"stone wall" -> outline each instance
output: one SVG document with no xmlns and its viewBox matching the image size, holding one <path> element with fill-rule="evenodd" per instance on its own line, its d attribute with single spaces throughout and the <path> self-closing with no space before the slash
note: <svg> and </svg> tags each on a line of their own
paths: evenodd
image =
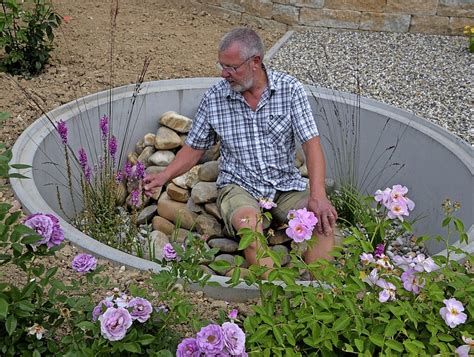
<svg viewBox="0 0 474 357">
<path fill-rule="evenodd" d="M 439 34 L 462 35 L 464 25 L 474 26 L 474 0 L 469 0 L 173 0 L 172 3 L 183 6 L 192 4 L 197 9 L 216 16 L 226 17 L 233 21 L 258 27 L 274 27 L 281 31 L 299 28 L 313 28 L 317 27 L 368 30 L 373 31 L 404 32 Z"/>
</svg>

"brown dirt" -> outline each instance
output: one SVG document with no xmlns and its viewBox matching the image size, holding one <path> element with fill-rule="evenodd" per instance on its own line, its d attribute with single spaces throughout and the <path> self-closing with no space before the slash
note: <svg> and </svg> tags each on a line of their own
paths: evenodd
<svg viewBox="0 0 474 357">
<path fill-rule="evenodd" d="M 71 18 L 56 33 L 55 46 L 50 62 L 39 76 L 29 79 L 17 76 L 15 80 L 38 99 L 46 112 L 58 106 L 88 94 L 108 89 L 111 82 L 114 87 L 135 82 L 140 72 L 146 55 L 152 59 L 145 80 L 155 80 L 175 78 L 218 76 L 219 72 L 215 71 L 216 51 L 219 40 L 226 31 L 241 24 L 211 15 L 191 7 L 174 7 L 158 0 L 138 0 L 120 2 L 114 41 L 111 41 L 110 18 L 110 4 L 105 1 L 85 1 L 63 0 L 55 1 L 57 13 Z M 41 115 L 41 111 L 29 103 L 16 85 L 1 74 L 0 99 L 0 111 L 8 111 L 12 117 L 0 127 L 0 141 L 10 147 L 25 128 Z M 121 269 L 108 261 L 100 260 L 100 264 L 105 266 L 105 273 L 116 286 L 125 289 L 131 283 L 142 284 L 147 273 Z M 68 244 L 53 258 L 45 258 L 42 262 L 48 266 L 58 265 L 60 269 L 58 274 L 65 282 L 74 279 L 76 273 L 70 267 L 70 262 L 79 249 Z M 202 312 L 201 316 L 216 317 L 219 309 L 227 306 L 225 302 L 205 298 L 200 294 L 193 294 L 192 299 Z M 21 207 L 14 198 L 6 180 L 0 179 L 0 202 L 11 202 L 15 211 Z M 256 29 L 264 39 L 268 49 L 284 34 L 266 29 Z M 12 268 L 2 267 L 0 280 L 8 278 L 19 282 L 19 272 Z M 114 43 L 114 76 L 110 81 L 110 43 Z M 246 304 L 231 304 L 228 308 L 237 307 L 245 312 Z"/>
</svg>

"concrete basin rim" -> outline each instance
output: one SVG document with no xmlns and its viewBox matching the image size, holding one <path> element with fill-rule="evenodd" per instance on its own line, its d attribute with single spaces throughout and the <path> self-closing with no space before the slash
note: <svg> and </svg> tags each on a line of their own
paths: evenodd
<svg viewBox="0 0 474 357">
<path fill-rule="evenodd" d="M 474 164 L 471 162 L 473 149 L 466 143 L 444 129 L 433 124 L 413 114 L 388 105 L 362 97 L 360 102 L 363 108 L 383 113 L 387 113 L 396 120 L 401 120 L 407 113 L 412 119 L 411 126 L 427 134 L 432 134 L 434 139 L 444 145 L 459 158 L 471 158 L 462 162 L 474 173 Z M 151 270 L 157 272 L 162 269 L 158 264 L 126 253 L 99 242 L 81 232 L 59 216 L 67 238 L 72 243 L 86 250 L 122 265 L 129 266 L 141 270 Z M 39 142 L 54 130 L 49 123 L 45 125 L 46 117 L 42 116 L 31 125 L 23 132 L 14 145 L 12 162 L 32 165 L 36 147 L 33 137 Z M 12 179 L 11 184 L 15 195 L 23 205 L 24 209 L 27 213 L 42 212 L 56 214 L 41 196 L 33 180 Z M 220 78 L 208 77 L 206 78 L 191 78 L 146 82 L 138 95 L 144 95 L 152 90 L 158 92 L 165 91 L 207 88 Z M 71 105 L 81 102 L 80 106 L 97 106 L 99 100 L 109 100 L 110 90 L 100 92 L 83 97 L 54 109 L 48 114 L 53 120 L 71 111 Z M 317 92 L 322 97 L 335 100 L 354 100 L 354 95 L 312 86 L 306 86 L 308 90 Z M 129 96 L 135 85 L 128 85 L 112 89 L 113 101 Z M 213 275 L 210 280 L 216 282 L 225 290 L 228 286 L 225 282 L 230 278 Z M 233 289 L 256 290 L 255 287 L 242 283 Z M 474 237 L 474 231 L 471 225 L 468 234 L 471 242 Z M 11 172 L 18 172 L 16 169 Z"/>
</svg>

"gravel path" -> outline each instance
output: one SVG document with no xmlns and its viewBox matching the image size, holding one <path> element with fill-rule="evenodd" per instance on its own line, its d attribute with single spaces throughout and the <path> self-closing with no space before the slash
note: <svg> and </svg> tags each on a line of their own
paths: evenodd
<svg viewBox="0 0 474 357">
<path fill-rule="evenodd" d="M 474 54 L 469 53 L 467 47 L 467 37 L 354 31 L 330 30 L 295 32 L 290 38 L 273 56 L 270 63 L 272 68 L 292 74 L 304 83 L 349 92 L 356 93 L 359 81 L 361 95 L 390 104 L 414 113 L 447 129 L 474 146 L 474 140 L 472 76 Z"/>
</svg>

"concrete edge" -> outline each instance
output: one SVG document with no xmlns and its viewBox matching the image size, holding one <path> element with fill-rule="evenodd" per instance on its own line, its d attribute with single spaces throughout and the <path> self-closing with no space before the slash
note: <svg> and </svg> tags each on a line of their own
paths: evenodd
<svg viewBox="0 0 474 357">
<path fill-rule="evenodd" d="M 296 31 L 290 30 L 285 33 L 271 48 L 267 51 L 264 57 L 264 61 L 268 63 L 269 62 L 271 61 L 276 54 L 288 41 L 294 33 Z"/>
<path fill-rule="evenodd" d="M 134 256 L 110 247 L 91 238 L 78 230 L 66 221 L 60 217 L 60 222 L 66 234 L 66 239 L 77 246 L 96 255 L 112 261 L 118 264 L 145 271 L 158 272 L 164 269 L 156 263 Z M 416 129 L 421 130 L 428 135 L 432 133 L 442 141 L 447 140 L 451 142 L 450 149 L 455 149 L 457 156 L 472 157 L 469 151 L 474 151 L 466 142 L 457 140 L 456 136 L 448 131 L 410 113 L 386 104 L 363 98 L 360 104 L 377 111 L 385 111 L 396 120 L 408 121 L 401 116 L 407 113 L 412 117 L 414 122 L 418 123 Z M 46 125 L 44 116 L 38 119 L 23 132 L 14 145 L 12 162 L 27 164 L 33 165 L 35 143 L 33 137 L 39 141 L 53 130 L 50 125 Z M 210 281 L 218 283 L 220 287 L 207 286 L 202 288 L 196 284 L 190 287 L 194 290 L 200 290 L 212 298 L 229 301 L 243 302 L 258 297 L 259 293 L 255 286 L 248 286 L 244 282 L 233 288 L 229 288 L 228 277 L 212 276 Z M 23 204 L 24 210 L 28 213 L 38 212 L 56 214 L 44 200 L 32 180 L 11 179 L 11 185 L 16 197 Z M 194 78 L 186 79 L 169 80 L 145 83 L 145 89 L 140 94 L 145 94 L 149 88 L 159 87 L 157 91 L 173 90 L 195 88 L 202 88 L 213 84 L 218 78 Z M 308 91 L 316 90 L 321 97 L 330 96 L 334 99 L 352 101 L 355 95 L 310 86 L 306 86 Z M 109 90 L 89 95 L 80 99 L 83 107 L 90 105 L 97 105 L 97 101 L 104 100 L 103 95 L 108 101 Z M 49 113 L 52 119 L 78 105 L 69 103 L 55 109 Z M 129 85 L 113 89 L 114 99 L 127 95 L 134 86 Z M 469 241 L 468 252 L 473 252 L 474 224 L 468 230 Z M 474 164 L 470 161 L 465 161 L 470 167 L 472 173 Z M 304 285 L 308 285 L 312 282 L 299 281 Z M 12 170 L 13 173 L 19 170 Z"/>
</svg>

